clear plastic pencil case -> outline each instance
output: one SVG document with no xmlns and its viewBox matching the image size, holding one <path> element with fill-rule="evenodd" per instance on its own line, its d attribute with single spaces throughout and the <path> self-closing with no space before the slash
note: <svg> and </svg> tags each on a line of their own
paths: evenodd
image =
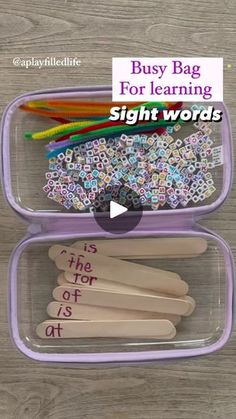
<svg viewBox="0 0 236 419">
<path fill-rule="evenodd" d="M 201 218 L 219 208 L 226 198 L 230 190 L 232 178 L 232 144 L 230 123 L 226 109 L 222 103 L 214 104 L 215 108 L 223 111 L 222 121 L 214 124 L 212 135 L 220 164 L 210 167 L 215 190 L 204 200 L 182 206 L 171 207 L 163 206 L 156 210 L 144 209 L 141 219 L 134 229 L 122 234 L 114 234 L 104 231 L 95 220 L 93 213 L 86 211 L 77 211 L 72 208 L 68 209 L 49 199 L 43 191 L 48 164 L 42 143 L 23 140 L 24 131 L 34 130 L 45 127 L 45 120 L 35 115 L 22 112 L 19 107 L 30 101 L 40 101 L 54 99 L 66 101 L 80 100 L 99 101 L 111 100 L 111 88 L 106 86 L 98 86 L 34 92 L 20 96 L 10 103 L 3 114 L 1 128 L 1 150 L 2 184 L 5 197 L 10 206 L 28 225 L 27 234 L 16 247 L 11 256 L 9 267 L 9 320 L 11 335 L 16 346 L 25 354 L 34 360 L 60 362 L 100 362 L 153 360 L 184 357 L 207 354 L 219 349 L 228 341 L 232 330 L 233 312 L 234 267 L 231 250 L 222 238 L 197 224 Z M 48 256 L 48 250 L 52 245 L 71 246 L 76 242 L 84 246 L 106 249 L 104 257 L 112 257 L 114 248 L 118 249 L 115 257 L 117 269 L 110 269 L 111 275 L 117 275 L 123 260 L 144 269 L 144 283 L 146 267 L 176 273 L 188 284 L 189 293 L 196 303 L 194 311 L 190 317 L 179 316 L 181 321 L 175 319 L 177 334 L 170 339 L 157 338 L 154 331 L 151 336 L 132 333 L 119 336 L 119 325 L 114 323 L 115 332 L 103 336 L 91 337 L 85 333 L 83 337 L 76 337 L 56 339 L 50 335 L 48 340 L 41 337 L 36 333 L 37 326 L 48 318 L 46 311 L 47 304 L 52 303 L 52 292 L 56 285 L 56 278 L 61 272 Z M 172 136 L 181 140 L 188 135 L 187 126 Z M 122 291 L 125 295 L 125 287 L 130 285 L 130 277 L 128 273 L 122 280 Z M 131 275 L 134 289 L 136 277 Z M 127 217 L 132 217 L 132 212 L 127 211 Z M 67 305 L 78 302 L 69 300 Z M 137 272 L 137 281 L 142 280 Z M 62 321 L 55 316 L 58 324 Z"/>
</svg>

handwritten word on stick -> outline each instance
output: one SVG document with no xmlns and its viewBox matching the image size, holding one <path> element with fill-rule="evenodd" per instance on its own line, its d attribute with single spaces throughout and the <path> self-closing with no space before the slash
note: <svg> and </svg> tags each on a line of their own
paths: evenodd
<svg viewBox="0 0 236 419">
<path fill-rule="evenodd" d="M 104 307 L 84 305 L 80 304 L 70 304 L 59 302 L 54 301 L 49 303 L 47 307 L 47 312 L 49 316 L 53 318 L 64 319 L 97 320 L 124 320 L 147 319 L 166 319 L 170 321 L 175 325 L 179 324 L 181 317 L 177 315 L 165 314 L 131 310 L 120 309 Z"/>
<path fill-rule="evenodd" d="M 184 316 L 189 314 L 190 309 L 190 304 L 188 300 L 177 298 L 173 298 L 158 296 L 119 293 L 106 290 L 97 290 L 90 288 L 78 288 L 71 286 L 64 285 L 56 287 L 53 291 L 53 296 L 56 301 L 100 306 L 105 307 L 113 307 L 123 309 L 147 311 L 152 312 L 182 315 Z"/>
<path fill-rule="evenodd" d="M 151 290 L 147 290 L 142 288 L 130 287 L 119 283 L 115 283 L 111 281 L 108 281 L 99 279 L 99 281 L 95 283 L 92 289 L 95 290 L 103 290 L 116 292 L 121 293 L 135 294 L 142 295 L 149 295 L 160 296 L 171 297 L 170 295 L 156 292 Z M 74 274 L 69 273 L 65 272 L 60 274 L 57 279 L 58 285 L 68 285 L 78 287 L 78 284 L 74 284 Z M 185 315 L 191 315 L 194 310 L 196 305 L 195 301 L 192 297 L 188 296 L 179 297 L 184 300 L 189 302 L 189 312 Z M 80 284 L 79 286 L 82 290 L 84 287 L 89 288 L 90 286 L 86 284 Z M 65 280 L 69 277 L 69 281 Z M 72 283 L 69 283 L 71 279 Z"/>
<path fill-rule="evenodd" d="M 92 274 L 93 276 L 142 288 L 150 289 L 169 294 L 180 296 L 186 295 L 188 291 L 188 286 L 186 282 L 182 280 L 178 274 L 168 271 L 152 268 L 137 264 L 97 254 L 89 254 L 76 249 L 64 246 L 56 245 L 49 249 L 49 258 L 51 251 L 55 251 L 55 246 L 57 246 L 57 250 L 60 254 L 56 257 L 55 262 L 58 268 L 68 272 L 82 274 Z"/>
<path fill-rule="evenodd" d="M 36 331 L 37 335 L 41 338 L 90 338 L 94 337 L 125 338 L 149 338 L 151 337 L 157 339 L 171 339 L 176 335 L 176 330 L 173 324 L 167 320 L 152 319 L 150 320 L 112 320 L 102 321 L 98 320 L 90 321 L 63 320 L 59 322 L 55 320 L 46 321 L 37 326 Z"/>
<path fill-rule="evenodd" d="M 102 279 L 100 278 L 96 278 L 94 279 L 96 280 L 91 283 L 81 281 L 81 278 L 78 278 L 78 275 L 67 272 L 63 272 L 65 273 L 62 273 L 58 276 L 57 281 L 58 285 L 71 284 L 82 287 L 91 287 L 91 286 L 96 289 L 108 289 L 115 292 L 124 292 L 142 294 L 149 294 L 156 295 L 156 292 L 148 289 L 134 287 L 111 281 Z"/>
<path fill-rule="evenodd" d="M 169 258 L 176 258 L 181 257 L 186 258 L 195 257 L 205 252 L 207 248 L 207 242 L 205 239 L 197 237 L 183 237 L 179 238 L 166 238 L 134 239 L 113 239 L 86 241 L 78 241 L 71 246 L 92 253 L 99 253 L 103 255 L 108 256 L 126 259 L 135 259 L 162 258 L 160 257 Z"/>
</svg>

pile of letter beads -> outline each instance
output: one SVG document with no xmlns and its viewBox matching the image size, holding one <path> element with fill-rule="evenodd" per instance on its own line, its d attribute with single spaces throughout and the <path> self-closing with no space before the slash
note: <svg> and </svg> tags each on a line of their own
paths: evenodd
<svg viewBox="0 0 236 419">
<path fill-rule="evenodd" d="M 101 138 L 67 149 L 65 153 L 61 153 L 56 157 L 49 160 L 49 170 L 46 174 L 47 184 L 42 188 L 48 197 L 68 209 L 97 211 L 107 210 L 110 199 L 116 199 L 122 205 L 137 208 L 141 206 L 146 209 L 158 210 L 164 207 L 173 209 L 200 203 L 211 196 L 216 190 L 211 172 L 215 165 L 211 137 L 211 123 L 195 122 L 194 127 L 194 133 L 183 139 L 174 139 L 172 134 L 182 128 L 177 124 L 173 127 L 168 127 L 165 133 L 161 135 L 154 133 L 150 135 L 144 135 L 140 134 L 127 136 L 123 134 L 119 137 L 106 139 Z"/>
</svg>

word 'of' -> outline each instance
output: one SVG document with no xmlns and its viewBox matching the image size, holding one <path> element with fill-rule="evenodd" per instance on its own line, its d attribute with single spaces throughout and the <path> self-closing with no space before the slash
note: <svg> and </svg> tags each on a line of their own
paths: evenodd
<svg viewBox="0 0 236 419">
<path fill-rule="evenodd" d="M 70 292 L 71 291 L 66 290 L 63 292 L 62 297 L 63 301 L 68 302 L 78 303 L 82 295 L 82 293 L 80 289 L 76 288 L 74 290 Z"/>
</svg>

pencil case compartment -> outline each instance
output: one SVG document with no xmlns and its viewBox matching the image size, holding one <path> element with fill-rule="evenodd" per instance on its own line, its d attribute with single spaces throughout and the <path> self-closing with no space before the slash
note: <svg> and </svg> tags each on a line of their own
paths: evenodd
<svg viewBox="0 0 236 419">
<path fill-rule="evenodd" d="M 100 362 L 153 360 L 184 357 L 208 354 L 222 347 L 229 339 L 232 327 L 233 309 L 233 263 L 231 251 L 225 242 L 220 238 L 212 233 L 200 230 L 184 232 L 174 231 L 153 232 L 151 236 L 145 232 L 127 239 L 127 248 L 134 246 L 134 240 L 143 242 L 143 250 L 145 254 L 145 240 L 158 240 L 153 246 L 153 257 L 142 259 L 131 259 L 132 262 L 147 266 L 178 273 L 189 286 L 189 295 L 194 298 L 196 305 L 194 312 L 190 317 L 182 317 L 176 328 L 177 332 L 175 337 L 170 340 L 160 339 L 154 337 L 144 338 L 131 337 L 121 338 L 113 338 L 105 337 L 70 339 L 45 339 L 37 336 L 36 329 L 39 324 L 49 318 L 46 311 L 47 306 L 53 300 L 52 293 L 57 285 L 57 277 L 60 272 L 48 255 L 48 251 L 51 246 L 56 244 L 70 246 L 77 241 L 91 243 L 96 242 L 98 247 L 100 238 L 93 237 L 92 233 L 82 236 L 77 234 L 59 233 L 44 233 L 39 235 L 27 237 L 18 245 L 12 255 L 9 274 L 9 319 L 12 338 L 16 346 L 25 354 L 31 358 L 42 361 L 63 362 Z M 180 254 L 187 251 L 186 246 L 179 246 L 178 255 L 173 256 L 167 243 L 160 246 L 160 240 L 179 240 L 200 240 L 200 247 L 198 255 L 191 254 L 188 248 L 188 254 Z M 113 244 L 109 241 L 109 248 L 112 252 Z M 112 243 L 121 239 L 112 238 Z M 56 319 L 57 325 L 62 320 Z"/>
<path fill-rule="evenodd" d="M 56 100 L 65 102 L 82 101 L 93 101 L 94 103 L 106 101 L 111 101 L 111 87 L 100 87 L 93 87 L 44 92 L 34 92 L 15 99 L 6 109 L 2 119 L 1 131 L 2 145 L 2 177 L 3 189 L 7 202 L 19 215 L 28 221 L 35 222 L 72 219 L 89 223 L 93 221 L 93 215 L 86 210 L 76 210 L 73 206 L 67 208 L 47 196 L 49 195 L 42 190 L 49 180 L 44 178 L 46 173 L 50 172 L 45 150 L 45 140 L 24 140 L 25 131 L 33 132 L 47 129 L 55 126 L 55 122 L 44 116 L 24 111 L 21 107 L 29 103 Z M 222 103 L 218 103 L 213 106 L 223 112 L 222 122 L 213 123 L 209 134 L 209 128 L 205 134 L 209 136 L 209 152 L 215 154 L 208 157 L 210 164 L 213 158 L 216 167 L 210 167 L 207 173 L 206 169 L 203 178 L 193 184 L 191 191 L 183 201 L 179 205 L 174 199 L 165 203 L 169 198 L 170 191 L 172 187 L 172 180 L 166 182 L 164 195 L 159 190 L 153 199 L 159 200 L 160 204 L 158 210 L 152 210 L 144 202 L 143 206 L 145 219 L 149 217 L 154 218 L 170 214 L 182 217 L 197 218 L 218 208 L 226 198 L 229 191 L 232 179 L 232 149 L 231 131 L 227 111 Z M 199 128 L 191 123 L 184 123 L 179 131 L 170 134 L 175 142 L 180 140 L 182 147 L 186 146 L 191 148 L 189 144 L 185 144 L 186 138 L 199 132 Z M 183 104 L 183 109 L 191 109 L 192 103 Z M 177 154 L 181 157 L 181 146 L 178 146 Z M 185 176 L 178 171 L 176 183 L 179 176 Z M 191 193 L 196 196 L 190 200 Z M 51 179 L 52 183 L 58 181 Z M 164 199 L 163 204 L 159 199 Z M 199 167 L 195 175 L 200 171 Z M 180 193 L 178 187 L 176 193 Z"/>
</svg>

